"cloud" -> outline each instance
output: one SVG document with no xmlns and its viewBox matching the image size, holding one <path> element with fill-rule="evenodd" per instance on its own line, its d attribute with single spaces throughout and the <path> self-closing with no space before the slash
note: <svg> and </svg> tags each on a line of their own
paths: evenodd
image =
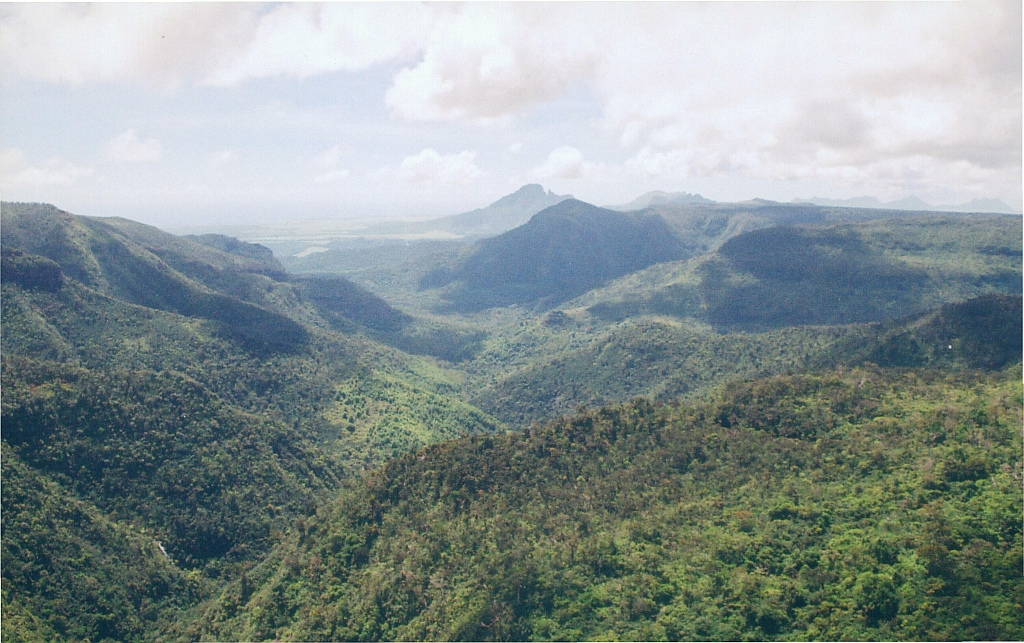
<svg viewBox="0 0 1024 643">
<path fill-rule="evenodd" d="M 104 143 L 103 148 L 104 157 L 109 160 L 133 163 L 150 163 L 160 161 L 163 156 L 163 147 L 159 140 L 151 138 L 144 141 L 140 140 L 135 129 L 131 128 L 122 134 Z"/>
<path fill-rule="evenodd" d="M 167 87 L 176 87 L 186 80 L 201 78 L 242 53 L 256 27 L 257 15 L 252 7 L 230 3 L 140 4 L 19 3 L 5 5 L 0 14 L 0 62 L 17 74 L 47 82 L 80 84 L 91 81 L 112 82 L 129 80 Z"/>
<path fill-rule="evenodd" d="M 468 184 L 485 175 L 475 164 L 475 152 L 465 151 L 448 155 L 442 155 L 431 148 L 426 148 L 417 155 L 404 158 L 398 170 L 399 177 L 405 182 L 423 184 Z"/>
<path fill-rule="evenodd" d="M 302 78 L 339 71 L 360 71 L 385 61 L 409 59 L 422 48 L 437 10 L 431 7 L 411 4 L 350 3 L 261 5 L 244 3 L 96 4 L 25 3 L 5 5 L 0 16 L 0 62 L 19 75 L 48 82 L 69 83 L 132 81 L 172 88 L 188 83 L 231 86 L 256 78 L 283 76 Z"/>
<path fill-rule="evenodd" d="M 322 171 L 326 171 L 336 169 L 342 158 L 351 152 L 351 150 L 345 149 L 338 145 L 334 145 L 311 158 L 306 162 L 309 167 L 315 170 Z"/>
<path fill-rule="evenodd" d="M 539 179 L 578 179 L 594 167 L 592 163 L 584 161 L 581 153 L 578 149 L 568 146 L 563 146 L 553 150 L 544 162 L 534 170 L 534 175 Z"/>
<path fill-rule="evenodd" d="M 335 145 L 307 159 L 302 160 L 303 165 L 314 173 L 314 182 L 324 184 L 336 183 L 348 177 L 350 173 L 348 169 L 341 166 L 342 159 L 352 153 L 352 150 L 339 145 Z"/>
<path fill-rule="evenodd" d="M 632 29 L 610 47 L 597 82 L 605 99 L 603 130 L 637 154 L 628 165 L 649 175 L 775 177 L 795 178 L 843 173 L 878 162 L 909 166 L 912 159 L 928 157 L 952 170 L 964 163 L 983 168 L 1019 169 L 1021 144 L 1020 51 L 1020 3 L 982 2 L 969 5 L 815 4 L 740 4 L 653 6 L 645 13 L 658 27 Z M 639 34 L 648 41 L 643 47 L 630 34 Z"/>
<path fill-rule="evenodd" d="M 348 169 L 338 169 L 336 170 L 331 170 L 317 175 L 314 179 L 315 183 L 326 184 L 335 183 L 345 179 L 349 176 L 350 172 Z"/>
<path fill-rule="evenodd" d="M 305 77 L 340 71 L 362 71 L 385 61 L 409 59 L 420 50 L 437 12 L 431 6 L 408 3 L 391 4 L 335 3 L 313 5 L 285 3 L 277 6 L 260 17 L 258 24 L 242 55 L 219 69 L 205 81 L 217 85 L 232 85 L 254 78 L 277 76 Z"/>
<path fill-rule="evenodd" d="M 324 5 L 215 3 L 151 4 L 10 3 L 0 6 L 0 67 L 8 74 L 50 83 L 137 82 L 168 88 L 197 83 L 227 88 L 261 78 L 301 78 L 374 69 L 373 81 L 386 88 L 383 107 L 396 119 L 409 122 L 495 123 L 537 128 L 550 140 L 582 125 L 598 138 L 592 150 L 618 149 L 623 170 L 632 176 L 669 182 L 696 177 L 779 180 L 885 181 L 886 172 L 939 189 L 946 182 L 1010 186 L 1007 199 L 1019 201 L 1021 156 L 1021 5 L 1019 0 L 974 0 L 968 3 L 490 3 L 329 3 Z M 548 158 L 535 172 L 599 181 L 605 171 L 564 150 Z M 447 162 L 423 156 L 427 150 L 405 162 L 399 176 L 413 183 L 439 181 Z M 322 125 L 322 120 L 294 108 L 264 120 L 254 112 L 253 127 Z M 337 181 L 341 165 L 320 169 L 314 176 Z M 562 110 L 571 100 L 588 108 L 585 117 Z M 474 157 L 452 176 L 473 177 Z"/>
<path fill-rule="evenodd" d="M 594 68 L 598 56 L 589 38 L 574 39 L 575 33 L 587 34 L 585 29 L 561 30 L 566 8 L 546 4 L 543 9 L 524 6 L 468 4 L 435 23 L 422 58 L 416 65 L 404 68 L 396 76 L 386 96 L 386 104 L 397 116 L 415 121 L 467 119 L 486 120 L 502 119 L 521 113 L 534 104 L 553 99 Z"/>
<path fill-rule="evenodd" d="M 30 163 L 19 148 L 6 148 L 0 152 L 0 186 L 4 189 L 35 188 L 73 185 L 96 176 L 96 171 L 91 167 L 68 162 L 58 157 L 52 157 L 39 163 Z"/>
</svg>

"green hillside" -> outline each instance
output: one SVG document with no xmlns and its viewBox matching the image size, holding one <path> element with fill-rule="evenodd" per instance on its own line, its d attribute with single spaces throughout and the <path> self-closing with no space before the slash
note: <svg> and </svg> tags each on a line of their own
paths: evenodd
<svg viewBox="0 0 1024 643">
<path fill-rule="evenodd" d="M 357 485 L 296 530 L 265 564 L 228 588 L 180 633 L 206 640 L 534 640 L 618 639 L 623 640 L 873 640 L 1020 639 L 1024 634 L 1021 586 L 1021 374 L 1019 367 L 993 376 L 959 378 L 938 374 L 862 370 L 736 383 L 694 406 L 654 406 L 644 401 L 595 410 L 516 434 L 463 439 L 395 460 Z"/>
<path fill-rule="evenodd" d="M 484 382 L 471 399 L 476 405 L 513 426 L 572 413 L 580 405 L 595 406 L 611 402 L 624 401 L 640 395 L 666 401 L 683 395 L 692 399 L 708 393 L 710 389 L 737 377 L 749 378 L 869 362 L 888 367 L 963 369 L 1000 369 L 1020 361 L 1022 352 L 1022 319 L 1021 296 L 994 294 L 951 305 L 927 313 L 879 324 L 790 327 L 755 333 L 738 332 L 722 333 L 699 324 L 662 317 L 639 317 L 620 322 L 576 347 L 554 351 L 542 344 L 532 359 Z"/>
<path fill-rule="evenodd" d="M 518 369 L 510 369 L 482 387 L 471 399 L 477 405 L 514 426 L 573 413 L 580 405 L 595 406 L 643 396 L 666 400 L 685 395 L 693 397 L 708 393 L 710 389 L 736 377 L 754 377 L 803 370 L 811 359 L 827 353 L 840 337 L 863 338 L 865 329 L 823 327 L 782 329 L 761 333 L 718 333 L 707 327 L 666 318 L 644 318 L 622 321 L 577 349 L 563 350 L 552 355 L 541 354 Z"/>
<path fill-rule="evenodd" d="M 205 567 L 252 559 L 270 545 L 270 529 L 284 527 L 290 518 L 307 510 L 325 490 L 335 485 L 339 471 L 301 432 L 283 423 L 231 408 L 196 382 L 170 371 L 98 372 L 4 355 L 3 368 L 3 439 L 25 463 L 110 515 L 130 523 L 147 526 L 163 542 L 172 558 L 184 568 Z"/>
<path fill-rule="evenodd" d="M 0 377 L 3 432 L 2 635 L 12 640 L 377 639 L 1020 639 L 1021 273 L 1020 220 L 1004 217 L 901 217 L 776 204 L 660 204 L 639 213 L 616 213 L 567 199 L 511 232 L 470 246 L 368 247 L 334 275 L 328 259 L 321 270 L 291 275 L 266 247 L 218 235 L 180 237 L 128 220 L 79 217 L 42 204 L 2 204 L 0 262 Z"/>
<path fill-rule="evenodd" d="M 114 521 L 23 462 L 5 443 L 2 455 L 2 528 L 3 584 L 1 632 L 7 642 L 50 642 L 60 640 L 142 640 L 160 613 L 184 609 L 208 593 L 208 589 L 173 564 L 159 549 L 158 534 Z"/>
<path fill-rule="evenodd" d="M 882 366 L 907 367 L 999 369 L 1019 361 L 1023 350 L 1022 341 L 1022 296 L 993 294 L 946 306 L 916 318 L 887 323 L 874 328 L 871 341 L 862 343 L 846 341 L 836 346 L 834 352 L 849 363 L 859 363 L 862 359 Z"/>
<path fill-rule="evenodd" d="M 340 481 L 437 440 L 500 429 L 499 422 L 457 398 L 459 376 L 429 359 L 412 357 L 378 343 L 372 338 L 426 332 L 417 322 L 345 280 L 292 279 L 264 248 L 220 237 L 180 238 L 134 222 L 80 218 L 43 205 L 4 204 L 0 294 L 4 446 L 4 611 L 14 624 L 43 638 L 140 640 L 159 616 L 174 612 L 260 560 L 294 521 L 328 498 Z M 125 556 L 141 547 L 158 555 L 175 579 L 189 578 L 189 592 L 172 601 L 147 582 L 168 583 L 144 561 L 119 571 Z M 54 497 L 39 504 L 83 513 L 100 526 L 73 528 L 65 518 L 33 516 L 30 503 L 14 495 L 29 484 Z M 14 563 L 26 539 L 47 540 L 57 553 Z M 116 583 L 122 576 L 131 582 L 98 593 L 82 589 L 84 582 Z M 77 548 L 90 552 L 88 559 L 56 560 Z M 138 615 L 127 607 L 146 601 Z M 152 548 L 161 541 L 168 557 Z"/>
<path fill-rule="evenodd" d="M 750 230 L 728 238 L 717 250 L 686 261 L 658 265 L 624 277 L 573 302 L 570 306 L 584 306 L 601 318 L 615 320 L 650 313 L 705 320 L 721 331 L 755 331 L 802 324 L 843 324 L 894 319 L 992 292 L 1021 293 L 1021 222 L 1019 218 L 933 215 L 813 226 L 780 225 Z"/>
<path fill-rule="evenodd" d="M 535 215 L 527 224 L 498 236 L 478 242 L 471 254 L 452 267 L 438 269 L 424 277 L 420 284 L 424 288 L 435 288 L 455 284 L 446 294 L 453 310 L 471 311 L 500 306 L 537 302 L 543 305 L 553 305 L 584 293 L 610 280 L 656 263 L 678 259 L 686 255 L 686 250 L 659 217 L 606 210 L 575 200 L 566 200 Z"/>
</svg>

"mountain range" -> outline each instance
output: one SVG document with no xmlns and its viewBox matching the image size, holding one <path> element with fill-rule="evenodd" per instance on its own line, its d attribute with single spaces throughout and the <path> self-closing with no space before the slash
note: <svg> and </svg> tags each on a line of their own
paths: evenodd
<svg viewBox="0 0 1024 643">
<path fill-rule="evenodd" d="M 478 242 L 471 253 L 452 267 L 435 270 L 423 278 L 422 286 L 435 288 L 458 282 L 458 288 L 451 293 L 454 308 L 465 311 L 541 300 L 549 304 L 558 303 L 582 294 L 612 279 L 657 263 L 682 258 L 687 251 L 660 217 L 637 213 L 622 213 L 604 209 L 570 198 L 545 209 L 535 215 L 525 224 L 510 231 Z"/>
<path fill-rule="evenodd" d="M 0 629 L 8 641 L 655 639 L 667 640 L 1020 639 L 1021 453 L 1022 221 L 1016 216 L 893 211 L 759 201 L 731 204 L 653 195 L 641 210 L 615 211 L 529 187 L 502 205 L 523 223 L 485 238 L 345 248 L 302 257 L 277 257 L 266 247 L 221 235 L 176 236 L 126 219 L 77 216 L 46 204 L 0 203 L 0 376 L 3 392 Z"/>
<path fill-rule="evenodd" d="M 493 236 L 523 225 L 535 214 L 550 206 L 567 199 L 572 199 L 572 195 L 557 195 L 537 184 L 529 184 L 485 207 L 454 215 L 423 221 L 388 224 L 373 227 L 365 232 L 372 234 L 387 233 L 405 235 L 432 235 L 445 234 L 460 237 L 476 237 Z"/>
<path fill-rule="evenodd" d="M 675 192 L 651 191 L 640 196 L 626 204 L 606 207 L 609 209 L 623 211 L 638 210 L 653 206 L 675 204 L 701 203 L 706 204 L 715 203 L 697 194 L 692 194 L 684 192 Z"/>
<path fill-rule="evenodd" d="M 889 202 L 882 202 L 874 197 L 857 197 L 846 199 L 829 199 L 816 197 L 809 199 L 796 199 L 793 203 L 807 203 L 825 206 L 897 210 L 976 213 L 991 213 L 1014 214 L 1018 212 L 998 199 L 986 199 L 976 198 L 968 202 L 955 205 L 934 206 L 917 197 L 913 196 Z"/>
</svg>

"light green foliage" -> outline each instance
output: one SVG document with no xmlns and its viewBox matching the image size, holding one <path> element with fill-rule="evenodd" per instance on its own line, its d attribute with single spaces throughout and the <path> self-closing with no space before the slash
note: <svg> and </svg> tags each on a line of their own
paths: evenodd
<svg viewBox="0 0 1024 643">
<path fill-rule="evenodd" d="M 12 640 L 361 639 L 1017 639 L 1021 637 L 1021 306 L 1020 289 L 1020 220 L 941 216 L 901 220 L 885 214 L 755 202 L 732 205 L 659 206 L 629 220 L 677 235 L 660 248 L 683 248 L 695 258 L 646 267 L 586 261 L 587 253 L 615 253 L 617 235 L 599 234 L 600 246 L 572 246 L 573 234 L 552 236 L 550 266 L 572 257 L 573 269 L 499 285 L 498 304 L 526 292 L 525 304 L 446 314 L 437 305 L 460 288 L 420 289 L 432 270 L 471 266 L 478 287 L 520 272 L 505 256 L 472 264 L 473 247 L 436 244 L 339 249 L 286 262 L 330 271 L 344 261 L 348 276 L 291 276 L 264 247 L 214 235 L 184 239 L 126 220 L 78 218 L 48 206 L 4 203 L 2 260 L 3 636 Z M 553 310 L 541 309 L 626 270 L 632 273 Z M 604 406 L 553 421 L 581 405 Z"/>
<path fill-rule="evenodd" d="M 374 375 L 372 371 L 358 374 L 337 387 L 333 402 L 321 415 L 337 433 L 338 448 L 343 456 L 363 460 L 369 467 L 406 452 L 418 449 L 438 440 L 450 439 L 461 435 L 497 431 L 501 426 L 497 421 L 473 407 L 411 384 L 400 378 L 383 374 Z"/>
<path fill-rule="evenodd" d="M 471 398 L 476 405 L 513 424 L 522 424 L 572 412 L 580 405 L 594 406 L 642 395 L 664 400 L 682 396 L 695 397 L 732 378 L 762 376 L 799 370 L 810 360 L 821 357 L 840 338 L 865 338 L 865 330 L 861 328 L 813 327 L 783 329 L 762 333 L 719 334 L 704 326 L 663 318 L 623 321 L 574 350 L 564 350 L 550 357 L 539 351 L 521 368 L 490 382 Z"/>
<path fill-rule="evenodd" d="M 330 312 L 354 317 L 356 329 L 341 335 L 298 284 L 290 283 L 266 249 L 221 238 L 188 240 L 128 221 L 83 219 L 43 206 L 3 206 L 4 276 L 2 287 L 4 490 L 4 620 L 20 624 L 18 637 L 51 632 L 73 639 L 138 640 L 159 618 L 199 599 L 194 591 L 176 601 L 156 601 L 135 615 L 132 606 L 153 590 L 144 579 L 118 585 L 116 568 L 132 538 L 119 527 L 98 540 L 61 523 L 34 521 L 29 502 L 17 513 L 8 510 L 7 491 L 19 488 L 11 476 L 22 470 L 58 485 L 60 496 L 105 524 L 140 530 L 164 544 L 173 569 L 192 569 L 202 581 L 217 584 L 234 577 L 265 556 L 281 533 L 330 495 L 339 481 L 432 441 L 500 427 L 493 419 L 455 398 L 457 377 L 428 358 L 414 358 L 367 339 L 378 324 L 372 313 L 397 314 L 363 290 L 334 288 Z M 327 420 L 339 389 L 357 389 L 375 415 L 354 438 Z M 58 561 L 87 539 L 101 592 L 128 593 L 101 601 L 80 586 L 79 571 Z M 9 547 L 28 537 L 66 544 L 49 560 L 28 561 L 24 574 Z"/>
<path fill-rule="evenodd" d="M 395 460 L 351 489 L 299 530 L 254 576 L 244 598 L 235 584 L 183 633 L 206 638 L 329 640 L 346 639 L 762 640 L 767 639 L 1019 639 L 1024 632 L 1021 611 L 1021 375 L 1018 367 L 998 376 L 962 379 L 911 372 L 895 375 L 870 370 L 735 383 L 694 407 L 656 407 L 644 402 L 600 409 L 518 434 L 463 439 Z"/>
</svg>

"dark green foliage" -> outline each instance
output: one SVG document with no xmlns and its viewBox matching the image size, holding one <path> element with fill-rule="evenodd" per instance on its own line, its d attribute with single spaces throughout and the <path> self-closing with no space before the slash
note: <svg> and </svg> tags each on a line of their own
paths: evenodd
<svg viewBox="0 0 1024 643">
<path fill-rule="evenodd" d="M 182 572 L 160 553 L 156 533 L 147 535 L 126 524 L 114 522 L 29 467 L 4 442 L 2 460 L 3 639 L 13 641 L 100 640 L 121 641 L 141 639 L 162 611 L 188 607 L 205 594 L 202 586 Z"/>
<path fill-rule="evenodd" d="M 498 236 L 478 242 L 474 252 L 451 269 L 444 269 L 426 276 L 421 283 L 422 287 L 434 288 L 457 282 L 450 294 L 452 308 L 461 311 L 472 311 L 498 306 L 536 302 L 553 305 L 584 293 L 613 279 L 656 263 L 682 258 L 687 251 L 659 216 L 640 214 L 625 214 L 603 209 L 575 200 L 566 200 L 535 215 L 527 224 Z"/>
<path fill-rule="evenodd" d="M 216 639 L 379 640 L 604 639 L 635 640 L 847 640 L 1019 640 L 1024 634 L 1021 600 L 1021 377 L 1019 368 L 981 379 L 859 370 L 842 375 L 804 376 L 736 384 L 696 407 L 658 407 L 643 401 L 588 412 L 520 433 L 459 440 L 401 458 L 346 491 L 248 577 L 245 592 L 234 583 L 183 635 Z"/>
<path fill-rule="evenodd" d="M 580 405 L 593 406 L 643 395 L 666 401 L 681 396 L 694 398 L 731 379 L 755 377 L 869 362 L 888 367 L 967 369 L 999 369 L 1021 361 L 1022 313 L 1020 296 L 994 294 L 885 324 L 783 328 L 760 333 L 718 333 L 693 325 L 674 323 L 669 320 L 625 321 L 581 347 L 538 358 L 495 379 L 471 398 L 474 403 L 513 426 L 570 413 Z M 548 314 L 561 322 L 545 326 L 563 327 L 571 318 L 558 310 Z"/>
<path fill-rule="evenodd" d="M 301 434 L 290 427 L 228 407 L 196 382 L 168 372 L 101 373 L 3 356 L 3 410 L 4 442 L 15 448 L 25 462 L 114 517 L 149 527 L 179 564 L 190 567 L 252 559 L 269 546 L 271 528 L 283 528 L 291 516 L 300 514 L 336 477 Z"/>
<path fill-rule="evenodd" d="M 15 249 L 0 245 L 0 279 L 11 282 L 28 289 L 36 289 L 54 293 L 61 288 L 64 282 L 64 275 L 57 263 L 46 258 L 27 254 Z"/>
<path fill-rule="evenodd" d="M 703 267 L 701 294 L 708 304 L 707 320 L 719 327 L 763 327 L 785 325 L 843 323 L 870 321 L 911 313 L 918 305 L 919 294 L 928 278 L 924 271 L 889 259 L 868 247 L 853 230 L 831 229 L 820 230 L 777 227 L 743 234 L 726 242 L 718 252 L 725 264 L 710 262 Z M 752 282 L 726 286 L 731 270 L 753 278 Z"/>
<path fill-rule="evenodd" d="M 186 237 L 195 240 L 204 245 L 238 256 L 254 260 L 266 267 L 264 274 L 274 274 L 284 276 L 285 272 L 283 267 L 270 249 L 262 245 L 244 242 L 236 238 L 218 234 L 205 234 L 201 235 L 190 235 Z"/>
<path fill-rule="evenodd" d="M 307 276 L 294 278 L 293 282 L 325 318 L 334 323 L 344 327 L 344 321 L 353 322 L 375 331 L 388 332 L 396 332 L 407 326 L 413 321 L 411 317 L 393 308 L 383 300 L 346 279 L 332 276 Z"/>
<path fill-rule="evenodd" d="M 604 319 L 616 320 L 641 314 L 663 314 L 707 321 L 720 331 L 758 331 L 785 326 L 809 324 L 844 324 L 894 319 L 992 292 L 1021 293 L 1021 227 L 1020 218 L 942 215 L 906 217 L 816 227 L 766 226 L 771 222 L 757 218 L 752 221 L 738 220 L 735 214 L 717 240 L 687 227 L 684 237 L 706 246 L 724 241 L 719 249 L 684 263 L 669 263 L 627 277 L 581 299 L 592 313 Z M 697 225 L 701 220 L 688 219 L 673 225 Z"/>
<path fill-rule="evenodd" d="M 684 213 L 671 204 L 625 216 L 571 201 L 471 256 L 450 245 L 372 245 L 348 257 L 352 279 L 412 310 L 428 311 L 442 294 L 455 306 L 487 293 L 458 316 L 408 315 L 344 278 L 287 276 L 266 248 L 217 235 L 184 239 L 122 219 L 84 219 L 37 204 L 3 204 L 2 341 L 3 433 L 3 637 L 10 640 L 343 639 L 1018 639 L 1024 636 L 1021 614 L 1020 370 L 982 374 L 1020 362 L 1020 296 L 992 295 L 882 324 L 785 327 L 802 319 L 883 319 L 988 292 L 1020 292 L 1020 219 L 861 217 L 865 222 L 837 227 L 834 211 L 766 203 L 703 205 Z M 659 401 L 618 404 L 508 435 L 483 406 L 521 430 L 529 422 L 640 394 Z M 478 310 L 492 304 L 523 303 L 540 310 L 598 284 L 605 287 L 538 317 L 524 307 Z M 737 382 L 742 378 L 839 366 L 844 372 Z M 440 261 L 451 268 L 432 275 L 442 290 L 415 292 L 416 281 Z M 831 226 L 745 233 L 780 224 Z M 381 344 L 458 363 L 411 357 Z M 685 262 L 648 263 L 708 251 Z M 768 329 L 756 334 L 717 332 L 735 328 Z M 865 361 L 902 368 L 882 372 Z"/>
<path fill-rule="evenodd" d="M 883 366 L 966 366 L 970 368 L 998 369 L 1020 361 L 1023 349 L 1022 342 L 1022 297 L 994 294 L 960 303 L 948 305 L 921 319 L 899 325 L 891 324 L 881 332 L 876 344 L 867 353 L 866 359 Z"/>
<path fill-rule="evenodd" d="M 864 340 L 864 330 L 859 328 L 790 328 L 755 334 L 721 334 L 702 328 L 659 320 L 623 322 L 580 348 L 551 356 L 540 355 L 523 367 L 500 377 L 471 398 L 474 404 L 514 426 L 571 413 L 580 405 L 596 406 L 641 395 L 667 400 L 681 396 L 696 397 L 733 378 L 763 376 L 800 370 L 811 360 L 831 360 L 831 348 L 838 339 L 849 336 L 851 345 Z"/>
<path fill-rule="evenodd" d="M 3 219 L 5 242 L 24 251 L 42 255 L 58 263 L 65 274 L 101 292 L 141 306 L 220 322 L 226 336 L 235 338 L 249 349 L 260 351 L 294 350 L 308 341 L 308 333 L 303 326 L 281 313 L 241 300 L 236 293 L 213 292 L 199 284 L 205 281 L 223 281 L 227 275 L 253 274 L 222 254 L 216 256 L 225 267 L 208 263 L 210 252 L 191 258 L 179 248 L 205 248 L 198 244 L 185 242 L 151 227 L 122 220 L 105 221 L 72 216 L 49 206 L 29 206 L 22 204 L 4 204 Z M 183 273 L 159 256 L 167 256 Z M 187 277 L 187 272 L 200 279 L 199 283 Z"/>
<path fill-rule="evenodd" d="M 40 205 L 3 204 L 2 352 L 4 486 L 4 638 L 14 640 L 138 640 L 156 637 L 158 623 L 199 600 L 198 584 L 209 588 L 241 574 L 263 556 L 296 519 L 315 510 L 340 480 L 436 440 L 500 428 L 493 419 L 455 398 L 451 375 L 426 360 L 415 360 L 367 340 L 338 334 L 260 248 L 216 238 L 204 245 L 128 221 L 83 219 Z M 167 580 L 126 558 L 137 550 L 154 556 L 176 578 L 190 578 L 189 590 L 167 599 Z M 22 474 L 45 482 L 59 500 L 17 500 L 18 511 L 8 510 L 8 490 L 20 490 Z M 339 414 L 338 394 L 359 392 L 359 417 Z M 47 543 L 36 560 L 15 549 L 27 540 Z M 52 520 L 32 512 L 58 505 Z M 363 301 L 354 302 L 355 314 L 368 314 Z M 83 511 L 64 519 L 65 505 Z M 165 559 L 155 541 L 162 542 L 170 557 Z"/>
<path fill-rule="evenodd" d="M 412 354 L 435 356 L 450 362 L 459 362 L 471 358 L 479 348 L 486 333 L 474 330 L 462 330 L 446 324 L 417 319 L 394 308 L 380 298 L 345 278 L 333 276 L 302 276 L 291 279 L 317 311 L 335 329 L 346 332 L 367 331 L 372 338 Z"/>
<path fill-rule="evenodd" d="M 486 331 L 419 319 L 395 333 L 382 333 L 373 336 L 378 340 L 411 354 L 433 356 L 452 363 L 466 362 L 478 354 L 487 336 Z"/>
</svg>

